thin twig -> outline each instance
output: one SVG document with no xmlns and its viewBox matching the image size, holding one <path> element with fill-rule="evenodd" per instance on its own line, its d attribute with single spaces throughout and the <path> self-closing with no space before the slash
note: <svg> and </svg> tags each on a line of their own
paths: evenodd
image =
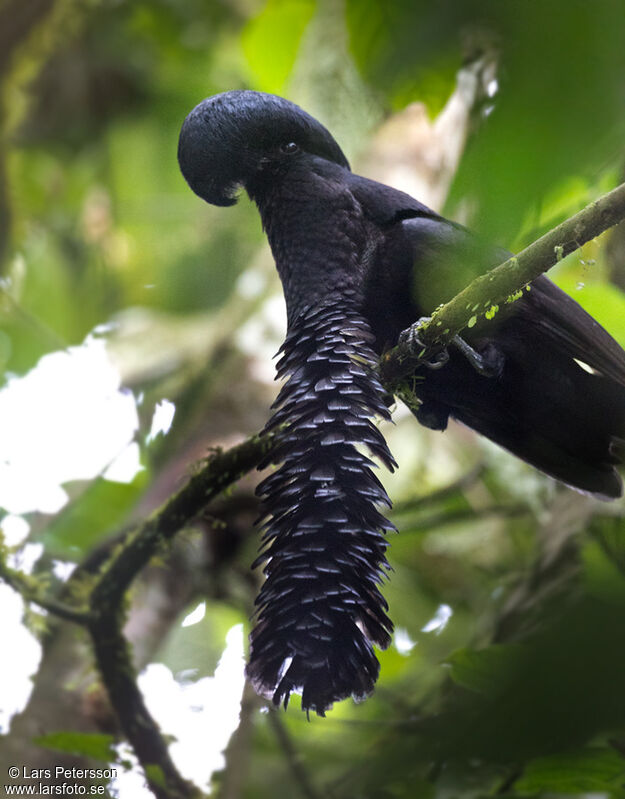
<svg viewBox="0 0 625 799">
<path fill-rule="evenodd" d="M 2 580 L 20 594 L 25 601 L 35 604 L 52 614 L 67 621 L 83 625 L 87 624 L 89 620 L 89 611 L 88 607 L 80 608 L 75 608 L 46 595 L 45 591 L 37 579 L 10 568 L 6 563 L 3 552 L 0 552 L 0 579 Z"/>
<path fill-rule="evenodd" d="M 215 799 L 239 799 L 243 794 L 245 784 L 248 774 L 255 718 L 262 701 L 253 688 L 250 682 L 246 681 L 244 685 L 241 706 L 239 723 L 224 751 L 225 767 L 219 776 L 218 791 Z"/>
<path fill-rule="evenodd" d="M 462 522 L 479 520 L 491 517 L 514 518 L 528 514 L 532 511 L 527 505 L 493 505 L 480 508 L 464 508 L 434 513 L 421 518 L 417 517 L 414 521 L 405 523 L 407 528 L 413 527 L 413 529 L 404 529 L 403 534 L 408 536 L 411 532 L 424 533 L 429 530 L 444 526 L 455 525 Z"/>
<path fill-rule="evenodd" d="M 303 796 L 307 799 L 321 799 L 321 795 L 315 788 L 307 771 L 302 762 L 301 757 L 297 751 L 280 716 L 280 710 L 273 708 L 269 708 L 268 718 L 294 778 L 300 789 Z"/>
<path fill-rule="evenodd" d="M 144 770 L 149 787 L 158 799 L 200 799 L 203 795 L 201 791 L 181 776 L 170 757 L 166 740 L 157 724 L 149 713 L 137 684 L 128 643 L 121 631 L 123 614 L 119 613 L 98 614 L 89 627 L 98 666 L 109 695 L 110 701 L 118 716 L 122 730 L 133 748 Z"/>
<path fill-rule="evenodd" d="M 485 470 L 485 465 L 479 462 L 468 471 L 452 482 L 427 494 L 416 497 L 411 500 L 393 504 L 393 514 L 396 515 L 411 513 L 419 511 L 426 507 L 440 503 L 445 501 L 456 494 L 460 493 L 475 484 Z"/>
</svg>

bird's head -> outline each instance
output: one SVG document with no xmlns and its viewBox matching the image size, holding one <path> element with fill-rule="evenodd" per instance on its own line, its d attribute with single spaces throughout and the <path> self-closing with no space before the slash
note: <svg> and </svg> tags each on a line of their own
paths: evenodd
<svg viewBox="0 0 625 799">
<path fill-rule="evenodd" d="M 241 186 L 248 190 L 263 170 L 286 168 L 289 162 L 302 153 L 316 156 L 349 169 L 348 161 L 327 129 L 297 105 L 275 95 L 246 90 L 236 90 L 215 95 L 204 100 L 191 111 L 183 123 L 179 140 L 178 157 L 182 174 L 194 192 L 210 204 L 225 206 L 235 204 L 237 191 Z"/>
</svg>

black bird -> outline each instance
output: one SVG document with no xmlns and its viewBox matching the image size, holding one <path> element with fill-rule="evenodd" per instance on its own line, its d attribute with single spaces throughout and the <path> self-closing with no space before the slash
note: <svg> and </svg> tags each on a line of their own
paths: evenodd
<svg viewBox="0 0 625 799">
<path fill-rule="evenodd" d="M 470 278 L 508 257 L 505 251 L 485 247 L 466 229 L 442 217 L 403 192 L 353 174 L 339 146 L 322 125 L 296 105 L 277 96 L 250 91 L 231 91 L 205 99 L 189 114 L 182 127 L 178 154 L 181 171 L 194 192 L 212 205 L 232 206 L 242 186 L 258 207 L 284 289 L 289 325 L 277 376 L 287 378 L 266 429 L 275 431 L 276 443 L 263 465 L 280 465 L 259 487 L 264 520 L 264 548 L 259 558 L 267 578 L 257 600 L 257 620 L 252 635 L 248 675 L 258 692 L 279 704 L 294 691 L 302 692 L 302 708 L 322 714 L 333 702 L 346 697 L 363 698 L 371 692 L 380 669 L 372 645 L 388 646 L 392 624 L 378 586 L 387 567 L 385 532 L 393 527 L 375 507 L 390 501 L 358 443 L 392 469 L 395 463 L 373 419 L 389 417 L 384 390 L 373 370 L 377 356 L 397 343 L 400 333 L 466 285 Z M 615 468 L 625 452 L 625 352 L 589 314 L 545 277 L 539 277 L 522 297 L 467 332 L 467 346 L 450 347 L 447 361 L 438 369 L 420 369 L 415 382 L 418 421 L 434 429 L 445 429 L 449 416 L 462 422 L 549 475 L 581 491 L 605 499 L 621 496 L 622 482 Z"/>
</svg>

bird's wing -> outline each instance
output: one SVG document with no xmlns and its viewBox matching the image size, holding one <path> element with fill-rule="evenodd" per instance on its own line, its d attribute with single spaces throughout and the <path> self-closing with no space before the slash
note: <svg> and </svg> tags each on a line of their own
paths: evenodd
<svg viewBox="0 0 625 799">
<path fill-rule="evenodd" d="M 544 275 L 531 283 L 531 291 L 524 294 L 523 300 L 516 312 L 522 318 L 529 318 L 539 331 L 548 339 L 559 345 L 564 352 L 621 385 L 625 386 L 625 352 L 609 333 L 573 299 L 559 288 Z"/>
<path fill-rule="evenodd" d="M 621 385 L 625 386 L 625 351 L 603 327 L 573 299 L 544 275 L 532 281 L 530 290 L 504 310 L 503 319 L 494 318 L 494 329 L 498 328 L 504 319 L 515 318 L 517 324 L 530 326 L 561 351 Z M 415 216 L 401 223 L 413 248 L 414 272 L 414 288 L 421 308 L 426 304 L 432 309 L 454 296 L 473 279 L 512 255 L 505 250 L 487 246 L 469 231 L 444 219 Z M 488 326 L 482 326 L 480 332 L 486 333 Z"/>
</svg>

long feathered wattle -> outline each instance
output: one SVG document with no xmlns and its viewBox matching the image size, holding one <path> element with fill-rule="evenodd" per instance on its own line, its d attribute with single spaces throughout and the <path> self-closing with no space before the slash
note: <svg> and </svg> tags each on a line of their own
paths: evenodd
<svg viewBox="0 0 625 799">
<path fill-rule="evenodd" d="M 257 691 L 277 704 L 287 704 L 292 691 L 302 692 L 302 708 L 322 714 L 335 702 L 351 695 L 358 700 L 371 693 L 380 668 L 372 646 L 388 647 L 393 624 L 385 612 L 388 607 L 378 587 L 388 566 L 385 554 L 387 543 L 384 532 L 396 529 L 375 507 L 381 504 L 391 505 L 385 490 L 370 468 L 375 465 L 357 446 L 364 445 L 392 471 L 396 465 L 384 439 L 372 420 L 376 417 L 391 418 L 384 401 L 384 391 L 372 368 L 376 357 L 369 345 L 374 337 L 352 303 L 335 301 L 307 309 L 291 324 L 277 368 L 278 377 L 289 376 L 274 405 L 275 411 L 266 428 L 276 432 L 276 443 L 262 465 L 282 464 L 258 486 L 264 524 L 264 549 L 254 565 L 264 562 L 265 582 L 257 598 L 257 621 L 251 635 L 251 651 L 247 674 Z"/>
</svg>

